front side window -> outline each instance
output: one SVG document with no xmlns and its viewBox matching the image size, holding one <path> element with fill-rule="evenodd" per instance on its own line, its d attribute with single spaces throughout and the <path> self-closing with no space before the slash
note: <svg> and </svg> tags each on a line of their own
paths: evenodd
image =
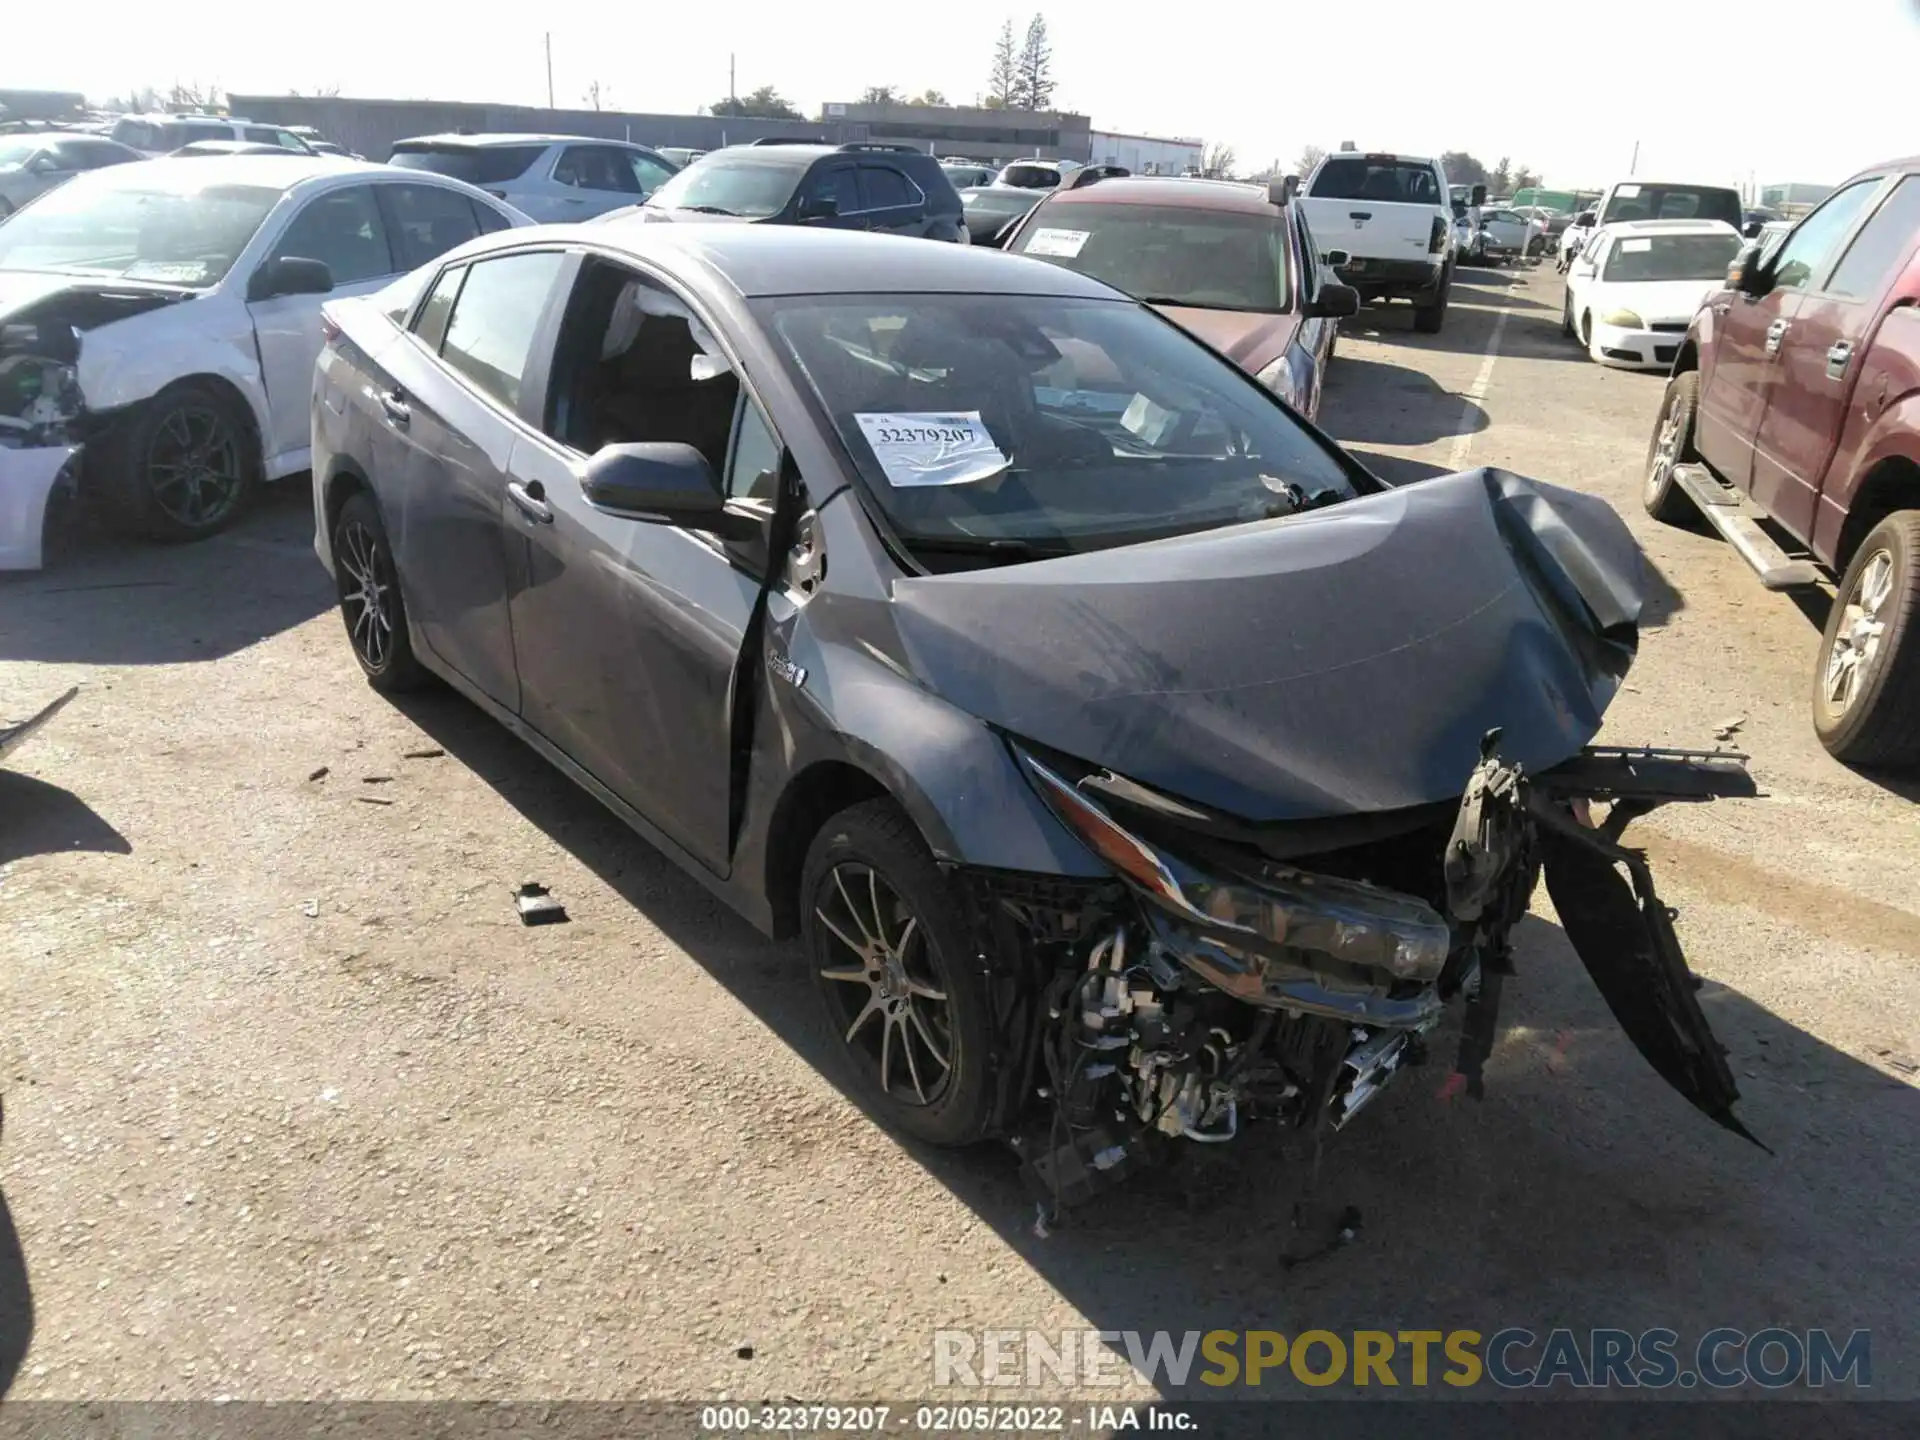
<svg viewBox="0 0 1920 1440">
<path fill-rule="evenodd" d="M 1920 177 L 1910 176 L 1904 178 L 1854 238 L 1826 285 L 1827 292 L 1848 299 L 1867 300 L 1879 297 L 1895 267 L 1911 254 L 1920 231 Z"/>
<path fill-rule="evenodd" d="M 472 262 L 452 310 L 441 351 L 444 362 L 507 409 L 516 409 L 538 325 L 565 256 L 558 252 L 546 251 L 503 256 Z"/>
<path fill-rule="evenodd" d="M 1287 284 L 1283 222 L 1280 216 L 1173 207 L 1055 200 L 1048 202 L 1020 232 L 1012 247 L 1016 252 L 1046 259 L 1099 280 L 1149 303 L 1266 313 L 1286 308 Z"/>
<path fill-rule="evenodd" d="M 0 269 L 42 270 L 155 281 L 195 288 L 212 286 L 225 276 L 283 194 L 278 188 L 248 185 L 190 185 L 183 173 L 204 168 L 144 166 L 114 167 L 82 173 L 14 214 L 0 229 Z M 162 169 L 177 172 L 168 176 L 141 175 L 135 184 L 125 181 L 128 173 Z"/>
<path fill-rule="evenodd" d="M 777 214 L 785 208 L 804 173 L 803 165 L 771 159 L 707 156 L 675 175 L 652 194 L 647 204 L 663 208 L 677 208 L 724 215 L 758 218 Z"/>
<path fill-rule="evenodd" d="M 1809 287 L 1816 273 L 1822 270 L 1881 182 L 1879 176 L 1855 182 L 1837 192 L 1798 225 L 1789 235 L 1772 267 L 1772 290 L 1803 290 Z"/>
<path fill-rule="evenodd" d="M 1255 382 L 1149 311 L 1125 303 L 1058 297 L 971 295 L 858 296 L 765 298 L 752 304 L 787 364 L 850 454 L 870 494 L 905 541 L 929 553 L 972 551 L 1012 561 L 1273 517 L 1353 496 L 1356 487 L 1337 458 Z"/>
<path fill-rule="evenodd" d="M 382 186 L 393 224 L 395 255 L 399 269 L 408 270 L 430 262 L 451 249 L 475 237 L 479 232 L 475 209 L 466 196 L 454 190 L 428 184 L 412 183 Z"/>
<path fill-rule="evenodd" d="M 370 186 L 358 185 L 322 194 L 307 202 L 292 220 L 273 250 L 274 258 L 299 257 L 325 262 L 337 287 L 396 272 L 382 220 Z"/>
<path fill-rule="evenodd" d="M 653 192 L 670 180 L 676 172 L 671 167 L 639 151 L 622 151 L 626 164 L 639 190 L 648 193 Z"/>
<path fill-rule="evenodd" d="M 810 200 L 834 200 L 837 215 L 846 215 L 858 212 L 866 208 L 859 191 L 857 170 L 852 164 L 826 166 L 816 172 L 809 183 L 807 195 Z"/>
<path fill-rule="evenodd" d="M 749 397 L 741 407 L 739 424 L 728 469 L 727 492 L 732 498 L 744 498 L 772 502 L 777 496 L 777 482 L 782 446 L 757 404 Z"/>
<path fill-rule="evenodd" d="M 1723 279 L 1742 242 L 1736 235 L 1697 234 L 1691 235 L 1622 236 L 1609 250 L 1600 271 L 1602 280 L 1621 283 Z"/>
<path fill-rule="evenodd" d="M 642 192 L 631 166 L 626 162 L 624 152 L 603 146 L 569 146 L 564 150 L 553 171 L 553 178 L 557 183 L 580 189 L 617 192 L 637 195 Z"/>
</svg>

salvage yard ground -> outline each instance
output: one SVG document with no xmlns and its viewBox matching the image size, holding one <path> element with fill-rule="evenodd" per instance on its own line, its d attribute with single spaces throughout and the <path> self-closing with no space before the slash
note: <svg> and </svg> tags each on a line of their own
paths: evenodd
<svg viewBox="0 0 1920 1440">
<path fill-rule="evenodd" d="M 1345 321 L 1322 422 L 1397 482 L 1487 463 L 1603 495 L 1629 520 L 1664 582 L 1606 740 L 1705 747 L 1733 720 L 1767 799 L 1661 812 L 1631 833 L 1648 845 L 1744 1094 L 1740 1114 L 1773 1155 L 1710 1126 L 1652 1073 L 1612 1022 L 1543 900 L 1524 925 L 1484 1104 L 1444 1096 L 1451 1039 L 1328 1149 L 1321 1194 L 1362 1212 L 1358 1242 L 1306 1268 L 1281 1270 L 1294 1175 L 1269 1142 L 1243 1147 L 1199 1201 L 1170 1181 L 1119 1190 L 1046 1240 L 1004 1153 L 925 1153 L 889 1138 L 844 1097 L 796 954 L 767 944 L 516 741 L 449 692 L 388 703 L 361 683 L 310 547 L 305 489 L 290 485 L 232 534 L 188 550 L 91 548 L 44 573 L 0 582 L 0 713 L 22 716 L 76 683 L 81 695 L 0 779 L 0 1076 L 0 1333 L 18 1397 L 599 1396 L 892 1399 L 928 1394 L 935 1329 L 1497 1329 L 1508 1326 L 1871 1328 L 1875 1394 L 1920 1398 L 1920 1230 L 1912 1219 L 1920 1156 L 1920 788 L 1849 773 L 1820 750 L 1806 712 L 1818 608 L 1760 590 L 1725 544 L 1647 521 L 1636 493 L 1661 379 L 1599 369 L 1559 335 L 1560 282 L 1540 270 L 1462 272 L 1444 333 L 1416 337 L 1404 306 Z M 524 880 L 551 886 L 572 923 L 525 929 L 510 894 Z M 1285 617 L 1245 616 L 1248 644 Z"/>
</svg>

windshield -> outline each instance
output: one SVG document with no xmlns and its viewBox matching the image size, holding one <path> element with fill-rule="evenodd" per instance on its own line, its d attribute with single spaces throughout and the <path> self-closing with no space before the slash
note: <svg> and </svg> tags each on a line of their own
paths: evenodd
<svg viewBox="0 0 1920 1440">
<path fill-rule="evenodd" d="M 43 148 L 44 142 L 37 140 L 0 139 L 0 169 L 14 169 L 22 166 Z"/>
<path fill-rule="evenodd" d="M 678 173 L 655 191 L 646 202 L 649 207 L 692 209 L 721 214 L 758 218 L 780 213 L 786 206 L 807 166 L 778 160 L 706 156 Z"/>
<path fill-rule="evenodd" d="M 129 169 L 198 172 L 203 168 L 152 164 L 86 173 L 53 190 L 0 225 L 0 268 L 86 273 L 196 287 L 212 286 L 225 275 L 281 196 L 280 189 L 245 185 L 190 186 L 145 175 L 138 185 L 122 180 Z"/>
<path fill-rule="evenodd" d="M 1609 255 L 1602 276 L 1605 281 L 1628 282 L 1703 280 L 1723 279 L 1742 242 L 1736 235 L 1696 234 L 1622 238 Z"/>
<path fill-rule="evenodd" d="M 1326 160 L 1313 180 L 1309 192 L 1313 197 L 1431 205 L 1440 203 L 1440 193 L 1431 165 L 1398 162 L 1389 157 L 1345 157 Z"/>
<path fill-rule="evenodd" d="M 1263 388 L 1145 308 L 1119 302 L 1058 297 L 926 294 L 772 298 L 753 306 L 841 439 L 869 489 L 905 541 L 933 553 L 975 551 L 1009 560 L 1110 545 L 1284 515 L 1356 494 L 1345 468 Z"/>
<path fill-rule="evenodd" d="M 478 186 L 500 185 L 520 177 L 548 148 L 545 144 L 475 146 L 471 145 L 447 146 L 402 142 L 395 146 L 389 161 L 392 166 L 431 172 Z"/>
<path fill-rule="evenodd" d="M 1274 216 L 1199 209 L 1126 204 L 1072 203 L 1048 201 L 1023 228 L 1011 249 L 1081 272 L 1150 303 L 1269 313 L 1285 309 L 1287 288 L 1282 222 Z"/>
<path fill-rule="evenodd" d="M 1738 228 L 1742 221 L 1743 207 L 1738 193 L 1729 188 L 1648 184 L 1622 184 L 1614 189 L 1599 220 L 1601 224 L 1658 219 L 1707 219 L 1723 221 Z"/>
</svg>

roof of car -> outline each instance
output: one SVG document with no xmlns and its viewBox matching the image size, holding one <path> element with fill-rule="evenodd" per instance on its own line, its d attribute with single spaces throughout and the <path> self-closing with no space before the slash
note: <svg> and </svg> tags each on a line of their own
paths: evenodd
<svg viewBox="0 0 1920 1440">
<path fill-rule="evenodd" d="M 852 231 L 768 225 L 688 225 L 648 222 L 635 213 L 588 227 L 565 225 L 514 230 L 509 242 L 517 246 L 549 238 L 579 244 L 583 238 L 645 260 L 677 251 L 704 263 L 744 297 L 878 293 L 983 293 L 1116 299 L 1119 292 L 1064 267 L 980 247 Z"/>
<path fill-rule="evenodd" d="M 1114 177 L 1072 189 L 1050 192 L 1048 204 L 1102 203 L 1133 204 L 1276 215 L 1279 209 L 1268 201 L 1264 188 L 1230 181 L 1180 177 L 1157 176 L 1151 177 Z"/>
<path fill-rule="evenodd" d="M 568 141 L 622 145 L 628 143 L 615 139 L 563 134 L 519 133 L 497 133 L 475 134 L 442 133 L 407 137 L 393 143 L 395 149 L 405 146 L 427 144 L 476 148 L 521 145 L 547 145 Z"/>
<path fill-rule="evenodd" d="M 213 185 L 252 185 L 285 190 L 306 182 L 359 175 L 390 179 L 401 176 L 410 182 L 438 183 L 443 178 L 416 171 L 396 169 L 387 165 L 332 156 L 282 152 L 278 154 L 216 154 L 201 156 L 194 166 L 180 166 L 170 156 L 109 167 L 90 174 L 111 178 L 110 183 L 138 186 L 143 179 L 161 181 L 168 185 L 196 188 Z"/>
</svg>

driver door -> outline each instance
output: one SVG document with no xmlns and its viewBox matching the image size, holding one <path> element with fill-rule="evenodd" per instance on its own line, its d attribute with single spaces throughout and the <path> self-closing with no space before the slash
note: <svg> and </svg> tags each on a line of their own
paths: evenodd
<svg viewBox="0 0 1920 1440">
<path fill-rule="evenodd" d="M 398 272 L 372 186 L 361 184 L 330 190 L 309 199 L 294 213 L 268 252 L 268 259 L 299 257 L 326 263 L 333 280 L 331 293 L 275 296 L 247 301 L 259 354 L 271 429 L 263 446 L 270 474 L 289 465 L 285 458 L 309 448 L 314 365 L 321 349 L 320 310 L 326 299 L 369 293 Z"/>
</svg>

